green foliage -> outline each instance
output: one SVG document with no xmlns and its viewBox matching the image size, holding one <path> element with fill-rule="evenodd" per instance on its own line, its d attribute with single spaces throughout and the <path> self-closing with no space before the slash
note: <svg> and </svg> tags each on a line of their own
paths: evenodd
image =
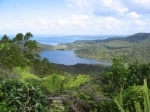
<svg viewBox="0 0 150 112">
<path fill-rule="evenodd" d="M 51 105 L 50 109 L 51 111 L 49 112 L 66 112 L 68 110 L 65 110 L 65 108 L 61 101 L 56 101 L 54 100 Z"/>
<path fill-rule="evenodd" d="M 2 44 L 1 46 L 0 44 L 1 49 L 0 50 L 0 55 L 1 53 L 0 58 L 0 62 L 3 67 L 6 68 L 10 69 L 14 66 L 21 66 L 22 67 L 26 65 L 26 64 L 23 57 L 20 55 L 21 51 L 19 47 L 17 45 L 13 44 Z"/>
<path fill-rule="evenodd" d="M 128 74 L 128 70 L 125 66 L 123 62 L 123 58 L 115 58 L 114 60 L 113 58 L 113 63 L 110 67 L 110 68 L 109 72 L 107 72 L 103 74 L 102 73 L 102 78 L 103 90 L 104 92 L 109 94 L 110 95 L 114 95 L 118 93 L 119 91 L 120 93 L 120 88 L 126 88 L 127 85 L 126 84 L 127 78 L 126 78 Z"/>
<path fill-rule="evenodd" d="M 63 82 L 65 78 L 64 76 L 56 75 L 58 74 L 55 74 L 42 78 L 42 83 L 43 85 L 47 90 L 48 91 L 51 93 L 56 94 L 60 92 L 62 87 L 62 84 L 65 82 Z"/>
<path fill-rule="evenodd" d="M 49 45 L 38 43 L 37 44 L 40 49 L 40 50 L 44 51 L 45 50 L 52 50 L 53 48 L 53 46 L 51 45 Z"/>
<path fill-rule="evenodd" d="M 142 85 L 140 92 L 142 89 L 143 94 L 141 95 L 144 97 L 144 101 L 141 105 L 139 99 L 137 102 L 137 99 L 129 99 L 127 100 L 132 100 L 130 101 L 134 100 L 134 105 L 129 105 L 132 106 L 125 109 L 124 107 L 124 103 L 123 105 L 122 99 L 125 98 L 121 95 L 123 94 L 120 94 L 120 97 L 116 97 L 114 100 L 118 107 L 121 112 L 128 112 L 129 110 L 129 112 L 134 110 L 136 112 L 149 112 L 150 110 L 150 105 L 149 107 L 150 103 L 150 95 L 149 90 L 147 85 L 147 81 L 145 79 L 144 82 L 143 87 Z M 136 95 L 133 97 L 130 98 L 134 98 Z M 143 106 L 144 104 L 144 108 Z"/>
<path fill-rule="evenodd" d="M 135 102 L 139 102 L 142 108 L 143 108 L 143 102 L 144 98 L 143 100 L 143 94 L 142 87 L 140 86 L 130 86 L 129 88 L 122 92 L 123 101 L 122 99 L 122 101 L 124 105 L 123 106 L 126 110 L 131 111 L 135 111 L 135 109 L 134 107 L 133 109 Z"/>
<path fill-rule="evenodd" d="M 149 112 L 150 110 L 150 95 L 149 90 L 147 84 L 147 80 L 144 80 L 143 90 L 144 94 L 143 97 L 144 95 L 144 112 Z"/>
<path fill-rule="evenodd" d="M 150 79 L 150 63 L 146 64 L 140 64 L 137 62 L 133 62 L 135 63 L 131 63 L 128 65 L 129 75 L 127 76 L 128 84 L 129 85 L 134 85 L 132 84 L 137 85 L 142 85 L 143 84 L 143 80 L 146 79 L 147 79 L 149 88 L 150 86 L 150 81 L 149 83 Z"/>
<path fill-rule="evenodd" d="M 99 108 L 100 108 L 100 112 L 119 112 L 119 110 L 116 105 L 112 100 L 110 100 L 106 101 L 108 100 L 104 101 L 106 100 L 102 101 Z"/>
<path fill-rule="evenodd" d="M 104 61 L 109 61 L 109 62 L 115 57 L 119 56 L 123 56 L 126 62 L 132 62 L 137 60 L 141 63 L 148 63 L 150 59 L 150 33 L 137 33 L 139 34 L 132 35 L 125 38 L 119 37 L 121 38 L 111 38 L 104 40 L 86 40 L 76 41 L 72 43 L 67 44 L 63 44 L 63 45 L 67 45 L 67 49 L 75 50 L 75 54 L 78 56 L 86 58 L 90 58 L 99 60 Z"/>
<path fill-rule="evenodd" d="M 83 74 L 89 75 L 93 77 L 95 77 L 95 79 L 99 77 L 97 76 L 100 76 L 101 73 L 105 71 L 108 71 L 109 67 L 104 65 L 94 64 L 96 65 L 92 64 L 82 64 L 68 65 L 57 64 L 53 64 L 51 65 L 56 66 L 62 75 L 64 74 L 65 75 L 70 74 L 74 75 Z"/>
<path fill-rule="evenodd" d="M 79 75 L 75 77 L 69 76 L 67 76 L 67 77 L 56 74 L 55 74 L 42 78 L 42 83 L 45 88 L 51 93 L 55 94 L 59 94 L 61 92 L 65 90 L 68 90 L 74 88 L 79 88 L 79 87 L 87 82 L 89 82 L 91 78 L 89 76 L 85 75 Z"/>
<path fill-rule="evenodd" d="M 28 67 L 23 68 L 19 67 L 17 67 L 13 69 L 14 73 L 16 74 L 16 78 L 21 81 L 25 83 L 31 83 L 29 84 L 33 83 L 31 84 L 36 84 L 40 83 L 41 79 L 42 78 L 40 78 L 36 75 L 30 73 L 30 68 Z"/>
<path fill-rule="evenodd" d="M 49 62 L 47 58 L 44 58 L 40 60 L 39 59 L 35 59 L 33 60 L 32 69 L 33 73 L 39 76 L 40 77 L 42 77 L 47 76 L 51 74 L 56 74 L 54 73 L 58 74 L 59 73 L 60 74 L 57 66 L 53 65 Z"/>
<path fill-rule="evenodd" d="M 58 111 L 62 112 L 62 111 L 66 112 L 66 109 L 75 108 L 80 110 L 80 109 L 88 111 L 93 110 L 93 112 L 96 112 L 98 107 L 97 102 L 100 100 L 95 101 L 96 96 L 98 93 L 96 88 L 100 87 L 95 84 L 97 86 L 92 87 L 89 82 L 92 78 L 88 75 L 90 74 L 97 76 L 99 72 L 99 66 L 97 67 L 91 65 L 87 67 L 87 66 L 81 68 L 82 65 L 76 65 L 76 74 L 72 71 L 61 68 L 62 69 L 56 69 L 59 67 L 55 65 L 50 63 L 49 63 L 48 59 L 44 58 L 42 60 L 38 54 L 39 49 L 37 46 L 37 42 L 29 39 L 34 35 L 28 32 L 24 35 L 19 32 L 14 39 L 10 40 L 6 35 L 0 40 L 0 81 L 1 79 L 0 86 L 0 110 L 4 112 L 11 111 L 23 111 L 23 112 L 27 111 L 31 112 L 36 111 L 44 112 L 48 111 L 54 111 L 54 112 Z M 59 97 L 64 96 L 66 99 L 66 104 L 62 106 L 62 103 L 57 103 L 53 102 L 49 108 L 47 100 L 50 96 Z M 89 68 L 92 71 L 87 75 L 81 75 L 79 74 L 82 70 L 81 74 L 88 73 Z M 93 69 L 98 72 L 94 75 Z M 74 73 L 74 76 L 65 74 L 71 74 Z M 85 86 L 85 85 L 89 83 L 89 86 Z M 80 67 L 81 70 L 77 71 Z M 44 95 L 47 94 L 48 96 Z"/>
<path fill-rule="evenodd" d="M 97 102 L 93 101 L 93 97 L 88 95 L 86 95 L 86 93 L 81 92 L 79 95 L 79 99 L 83 101 L 85 101 L 91 106 L 93 107 L 91 108 L 96 107 L 94 108 L 98 107 L 98 106 Z"/>
<path fill-rule="evenodd" d="M 124 64 L 122 58 L 117 58 L 113 60 L 113 64 L 110 67 L 110 68 L 109 72 L 104 73 L 101 78 L 102 82 L 101 83 L 104 94 L 105 95 L 110 98 L 117 97 L 120 92 L 121 87 L 124 91 L 123 90 L 122 95 L 123 99 L 121 99 L 123 103 L 123 108 L 128 109 L 128 111 L 135 111 L 135 108 L 132 108 L 135 104 L 136 101 L 140 102 L 138 103 L 142 106 L 139 108 L 143 109 L 142 102 L 143 104 L 143 93 L 140 86 L 142 86 L 142 80 L 144 80 L 144 78 L 147 78 L 149 88 L 150 87 L 149 84 L 150 66 L 149 62 L 148 64 L 140 64 L 137 62 L 132 63 L 128 64 Z M 104 109 L 108 109 L 108 108 L 112 111 L 113 111 L 117 110 L 115 108 L 116 106 L 112 103 L 103 103 L 107 105 L 102 106 L 108 107 Z M 120 106 L 122 106 L 121 103 Z M 107 110 L 103 110 L 105 111 Z"/>
<path fill-rule="evenodd" d="M 44 92 L 42 88 L 37 86 L 36 87 L 29 84 L 26 84 L 16 80 L 12 79 L 7 79 L 0 82 L 0 93 L 1 91 L 0 100 L 0 107 L 1 111 L 6 112 L 11 111 L 20 112 L 20 111 L 24 112 L 29 111 L 27 112 L 35 111 L 46 112 L 44 111 L 47 107 L 47 99 Z"/>
<path fill-rule="evenodd" d="M 25 36 L 22 33 L 18 33 L 15 38 L 14 37 L 11 41 L 7 35 L 4 35 L 0 41 L 0 64 L 5 68 L 11 70 L 13 66 L 18 66 L 25 67 L 27 65 L 31 64 L 31 63 L 34 59 L 39 58 L 38 51 L 37 42 L 35 41 L 28 40 L 33 36 L 30 32 L 27 32 Z"/>
<path fill-rule="evenodd" d="M 75 88 L 79 88 L 79 87 L 87 82 L 89 82 L 91 80 L 90 76 L 86 75 L 81 75 L 79 74 L 78 76 L 74 77 L 67 78 L 65 85 L 64 83 L 64 88 L 67 89 Z"/>
<path fill-rule="evenodd" d="M 142 84 L 142 80 L 147 79 L 148 83 L 148 87 L 150 87 L 149 79 L 150 71 L 150 63 L 147 64 L 140 64 L 137 62 L 125 64 L 123 58 L 119 58 L 113 59 L 113 62 L 108 72 L 106 72 L 109 67 L 100 66 L 96 65 L 87 65 L 79 64 L 72 66 L 67 66 L 51 64 L 46 58 L 41 59 L 38 53 L 39 49 L 36 41 L 29 40 L 33 36 L 29 31 L 25 35 L 18 33 L 15 38 L 11 41 L 5 34 L 0 41 L 0 79 L 2 80 L 0 83 L 0 110 L 5 112 L 8 111 L 38 111 L 42 112 L 49 111 L 60 112 L 64 111 L 65 112 L 64 107 L 68 107 L 74 111 L 74 109 L 95 112 L 104 112 L 109 111 L 114 112 L 118 112 L 116 104 L 110 99 L 116 97 L 120 98 L 118 94 L 120 93 L 120 88 L 123 88 L 121 99 L 117 100 L 118 101 L 117 105 L 121 108 L 125 109 L 129 111 L 139 110 L 139 112 L 146 108 L 146 112 L 149 111 L 149 96 L 143 92 L 140 86 Z M 145 37 L 146 40 L 142 40 L 141 36 L 144 36 L 140 34 L 138 37 L 139 38 L 138 43 L 132 41 L 136 39 L 136 35 L 134 35 L 134 39 L 130 41 L 130 38 L 117 40 L 115 39 L 109 39 L 105 41 L 79 41 L 72 44 L 68 44 L 68 47 L 72 48 L 76 47 L 77 51 L 75 51 L 78 55 L 85 57 L 98 59 L 108 61 L 113 57 L 117 55 L 123 55 L 125 62 L 130 60 L 129 58 L 131 57 L 142 60 L 142 63 L 144 62 L 140 55 L 141 55 L 148 56 L 144 59 L 146 60 L 150 59 L 147 50 L 149 50 L 149 38 Z M 55 97 L 59 97 L 60 98 L 64 97 L 66 105 L 56 102 L 52 102 L 50 109 L 48 107 L 47 97 L 45 94 Z M 110 98 L 101 97 L 101 93 Z M 12 78 L 7 81 L 6 77 Z M 100 73 L 105 70 L 104 74 Z M 67 74 L 73 74 L 73 76 Z M 79 75 L 81 74 L 87 74 L 85 75 Z M 148 92 L 146 89 L 143 90 Z M 131 108 L 135 106 L 135 108 Z"/>
<path fill-rule="evenodd" d="M 1 38 L 0 43 L 0 44 L 3 43 L 11 43 L 12 42 L 7 35 L 5 35 Z"/>
<path fill-rule="evenodd" d="M 128 64 L 124 64 L 123 62 L 123 58 L 115 58 L 113 61 L 113 63 L 111 67 L 110 68 L 109 72 L 107 72 L 102 75 L 102 79 L 103 91 L 109 95 L 113 95 L 113 96 L 119 93 L 120 92 L 120 88 L 123 88 L 124 90 L 131 86 L 138 85 L 142 85 L 142 81 L 140 81 L 145 79 L 143 78 L 147 78 L 149 83 L 150 64 L 149 63 L 147 64 L 140 64 L 136 62 Z M 110 93 L 112 94 L 109 94 Z"/>
<path fill-rule="evenodd" d="M 144 108 L 143 104 L 144 102 L 143 93 L 142 86 L 130 86 L 129 88 L 123 91 L 123 89 L 119 95 L 117 95 L 115 99 L 116 99 L 118 100 L 117 105 L 119 104 L 119 107 L 125 108 L 123 109 L 130 112 L 135 112 L 136 110 L 136 108 L 134 108 L 135 104 L 138 105 L 142 105 L 139 107 L 143 109 Z M 139 104 L 136 104 L 137 101 Z"/>
</svg>

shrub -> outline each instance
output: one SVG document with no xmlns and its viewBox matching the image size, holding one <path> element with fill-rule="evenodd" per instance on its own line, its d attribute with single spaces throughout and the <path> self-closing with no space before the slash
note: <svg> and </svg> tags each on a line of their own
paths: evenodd
<svg viewBox="0 0 150 112">
<path fill-rule="evenodd" d="M 23 111 L 21 112 L 29 111 L 27 112 L 35 111 L 44 112 L 44 111 L 47 107 L 48 104 L 46 94 L 45 96 L 43 89 L 42 91 L 41 87 L 35 87 L 30 84 L 26 84 L 21 82 L 17 80 L 11 79 L 7 79 L 0 82 L 0 110 L 4 112 L 10 111 L 14 111 L 18 112 Z"/>
</svg>

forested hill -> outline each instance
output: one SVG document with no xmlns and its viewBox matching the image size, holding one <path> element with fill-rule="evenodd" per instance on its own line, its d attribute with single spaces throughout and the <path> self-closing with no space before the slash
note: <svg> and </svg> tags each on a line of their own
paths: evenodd
<svg viewBox="0 0 150 112">
<path fill-rule="evenodd" d="M 132 43 L 136 44 L 143 41 L 145 42 L 142 44 L 147 43 L 150 41 L 150 33 L 137 33 L 132 35 L 126 37 L 124 36 L 118 36 L 111 38 L 110 38 L 103 40 L 77 40 L 72 43 L 62 44 L 54 45 L 56 46 L 49 45 L 38 43 L 38 45 L 41 49 L 42 50 L 59 50 L 57 49 L 62 50 L 69 50 L 67 49 L 75 50 L 80 46 L 84 45 L 85 44 L 91 45 L 92 44 L 98 43 L 101 44 L 99 43 L 104 44 L 102 43 L 109 44 L 107 43 L 111 44 L 115 44 L 113 43 L 115 42 L 119 43 L 112 46 L 114 46 L 119 47 L 117 46 L 123 43 L 127 45 L 128 47 L 130 43 L 134 44 Z M 107 45 L 104 47 L 109 47 L 111 46 L 107 46 Z"/>
<path fill-rule="evenodd" d="M 133 42 L 137 42 L 141 41 L 148 40 L 150 41 L 150 33 L 138 33 L 134 34 L 123 39 L 126 41 Z"/>
<path fill-rule="evenodd" d="M 77 55 L 81 57 L 97 59 L 98 60 L 106 61 L 110 61 L 115 57 L 120 56 L 124 57 L 125 61 L 128 62 L 135 61 L 137 60 L 142 63 L 146 63 L 150 61 L 150 33 L 139 33 L 135 34 L 128 36 L 124 38 L 120 37 L 121 38 L 111 38 L 103 40 L 99 40 L 75 41 L 75 42 L 68 44 L 66 44 L 68 48 L 74 50 Z"/>
<path fill-rule="evenodd" d="M 103 40 L 79 40 L 72 42 L 75 43 L 79 43 L 83 42 L 88 43 L 96 42 L 100 43 L 98 42 L 103 42 L 118 41 L 127 41 L 132 43 L 133 42 L 137 42 L 146 40 L 150 40 L 150 33 L 137 33 L 135 34 L 123 37 L 115 36 L 117 37 L 110 38 Z"/>
</svg>

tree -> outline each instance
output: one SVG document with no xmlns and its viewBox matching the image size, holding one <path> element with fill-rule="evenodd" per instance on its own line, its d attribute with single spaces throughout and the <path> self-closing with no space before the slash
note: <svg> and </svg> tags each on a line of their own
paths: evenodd
<svg viewBox="0 0 150 112">
<path fill-rule="evenodd" d="M 14 43 L 20 47 L 21 51 L 21 56 L 25 55 L 23 56 L 28 60 L 33 60 L 35 58 L 39 58 L 39 57 L 38 53 L 39 49 L 37 45 L 37 42 L 34 40 L 30 40 L 31 36 L 32 37 L 34 36 L 29 32 L 27 32 L 24 36 L 22 33 L 18 33 L 13 40 Z"/>
<path fill-rule="evenodd" d="M 137 62 L 132 62 L 134 63 L 130 63 L 128 67 L 129 71 L 129 75 L 127 77 L 128 85 L 132 85 L 130 86 L 135 85 L 142 85 L 143 84 L 143 80 L 146 79 L 147 79 L 148 83 L 148 87 L 150 87 L 150 63 L 146 64 L 141 64 Z"/>
<path fill-rule="evenodd" d="M 25 62 L 23 56 L 19 55 L 21 54 L 20 46 L 19 48 L 16 44 L 3 44 L 3 46 L 0 50 L 0 55 L 1 53 L 0 58 L 0 64 L 5 68 L 10 69 L 14 66 L 21 66 L 21 67 L 25 66 Z"/>
<path fill-rule="evenodd" d="M 137 112 L 150 112 L 150 96 L 149 89 L 147 85 L 147 81 L 148 80 L 144 79 L 144 83 L 143 86 L 140 87 L 140 88 L 137 86 L 133 87 L 135 88 L 139 88 L 137 89 L 133 89 L 129 92 L 133 92 L 134 91 L 134 94 L 128 93 L 129 94 L 131 94 L 127 96 L 129 97 L 127 100 L 127 101 L 132 104 L 127 105 L 126 106 L 124 102 L 123 104 L 123 100 L 126 98 L 124 98 L 125 96 L 120 93 L 120 95 L 116 97 L 115 98 L 114 100 L 117 106 L 120 111 L 121 112 L 130 112 L 128 111 Z M 131 96 L 130 95 L 135 95 L 132 97 L 130 97 Z M 136 91 L 138 90 L 138 92 L 135 92 Z M 141 93 L 143 94 L 138 94 Z M 142 102 L 141 100 L 142 98 Z M 135 94 L 136 93 L 136 96 Z"/>
<path fill-rule="evenodd" d="M 11 41 L 7 35 L 6 34 L 1 38 L 0 43 L 10 43 Z"/>
<path fill-rule="evenodd" d="M 126 86 L 126 78 L 128 74 L 128 70 L 124 63 L 123 62 L 123 58 L 114 58 L 113 61 L 112 65 L 110 66 L 110 70 L 107 72 L 103 74 L 102 75 L 102 79 L 103 91 L 109 95 L 114 96 L 112 95 L 118 94 L 118 91 L 119 93 L 121 88 L 126 88 L 127 84 Z"/>
<path fill-rule="evenodd" d="M 30 38 L 34 36 L 29 32 L 27 32 L 24 37 L 25 42 L 26 41 L 30 39 Z"/>
<path fill-rule="evenodd" d="M 122 87 L 124 90 L 131 86 L 138 85 L 142 85 L 142 81 L 143 79 L 144 81 L 145 77 L 149 83 L 150 80 L 150 63 L 146 64 L 141 64 L 137 62 L 130 63 L 128 64 L 124 64 L 123 59 L 121 58 L 115 58 L 114 60 L 113 58 L 113 63 L 110 68 L 109 72 L 104 73 L 102 76 L 102 80 L 103 88 L 104 92 L 109 93 L 107 94 L 112 93 L 113 93 L 117 94 L 120 90 Z M 150 84 L 148 83 L 148 86 L 150 86 Z"/>
</svg>

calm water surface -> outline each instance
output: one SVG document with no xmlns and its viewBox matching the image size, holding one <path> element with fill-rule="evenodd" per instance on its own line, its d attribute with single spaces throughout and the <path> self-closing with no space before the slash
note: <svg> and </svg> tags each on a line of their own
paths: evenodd
<svg viewBox="0 0 150 112">
<path fill-rule="evenodd" d="M 44 57 L 48 58 L 51 63 L 54 63 L 68 65 L 73 65 L 78 63 L 93 64 L 98 64 L 109 65 L 111 64 L 107 62 L 103 62 L 91 59 L 81 58 L 76 56 L 73 51 L 65 51 L 59 50 L 57 51 L 44 51 L 40 53 L 41 57 L 44 58 Z M 56 45 L 60 43 L 70 43 L 77 40 L 102 40 L 107 38 L 111 38 L 115 36 L 110 36 L 104 35 L 106 36 L 102 35 L 104 36 L 36 36 L 31 39 L 38 41 L 37 42 L 44 44 L 55 45 Z"/>
<path fill-rule="evenodd" d="M 40 54 L 43 59 L 44 57 L 48 58 L 51 63 L 54 63 L 68 65 L 73 65 L 78 63 L 91 64 L 98 64 L 109 65 L 112 63 L 98 61 L 96 60 L 83 58 L 77 57 L 74 53 L 74 51 L 69 51 L 71 50 L 66 51 L 60 50 L 56 50 L 58 51 L 42 51 Z"/>
<path fill-rule="evenodd" d="M 70 36 L 56 36 L 44 37 L 40 36 L 42 37 L 37 36 L 35 37 L 32 38 L 32 39 L 37 41 L 38 42 L 43 44 L 56 45 L 60 43 L 69 43 L 73 42 L 77 40 L 102 40 L 108 38 L 108 36 L 100 36 L 94 37 L 96 36 L 92 37 L 89 37 L 85 36 L 81 37 L 83 36 L 72 36 L 74 37 Z"/>
</svg>

